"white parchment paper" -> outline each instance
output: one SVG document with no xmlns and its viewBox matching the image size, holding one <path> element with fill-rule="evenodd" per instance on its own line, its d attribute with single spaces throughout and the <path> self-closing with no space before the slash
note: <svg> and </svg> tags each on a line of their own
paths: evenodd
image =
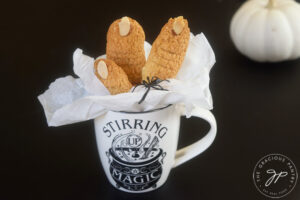
<svg viewBox="0 0 300 200">
<path fill-rule="evenodd" d="M 111 95 L 102 83 L 98 80 L 93 71 L 94 67 L 94 58 L 84 55 L 82 49 L 76 49 L 73 55 L 73 60 L 74 64 L 73 68 L 75 73 L 79 78 L 68 76 L 56 79 L 43 94 L 39 95 L 38 98 L 44 109 L 47 120 L 49 126 L 59 126 L 84 121 L 98 117 L 110 110 L 119 111 L 144 111 L 162 107 L 172 104 L 184 104 L 186 109 L 186 115 L 188 118 L 195 105 L 209 110 L 213 108 L 212 99 L 209 87 L 209 73 L 215 62 L 215 56 L 213 51 L 203 33 L 199 34 L 195 36 L 191 33 L 190 41 L 184 61 L 175 79 L 170 79 L 169 82 L 163 81 L 160 85 L 169 91 L 164 91 L 151 89 L 146 98 L 140 105 L 138 103 L 146 91 L 145 87 L 139 86 L 132 92 L 133 88 L 130 92 L 116 95 Z M 145 41 L 145 52 L 147 57 L 151 49 L 151 45 Z M 105 54 L 99 57 L 105 58 Z"/>
</svg>

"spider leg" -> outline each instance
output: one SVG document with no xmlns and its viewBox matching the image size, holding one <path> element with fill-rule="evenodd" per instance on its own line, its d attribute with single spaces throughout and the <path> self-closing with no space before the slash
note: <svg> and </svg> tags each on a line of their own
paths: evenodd
<svg viewBox="0 0 300 200">
<path fill-rule="evenodd" d="M 168 90 L 162 87 L 163 86 L 158 85 L 157 88 L 154 89 L 161 90 L 167 91 Z"/>
<path fill-rule="evenodd" d="M 158 81 L 158 77 L 157 76 L 153 76 L 151 82 L 156 82 L 157 79 Z"/>
<path fill-rule="evenodd" d="M 161 80 L 161 82 L 166 81 L 167 82 L 171 82 L 167 79 L 163 80 Z"/>
<path fill-rule="evenodd" d="M 153 86 L 152 87 L 152 88 L 158 90 L 162 90 L 163 88 L 157 85 Z"/>
<path fill-rule="evenodd" d="M 150 87 L 148 87 L 146 92 L 144 94 L 142 98 L 138 103 L 139 104 L 141 104 L 145 99 L 150 90 Z"/>
<path fill-rule="evenodd" d="M 141 86 L 141 84 L 137 84 L 133 89 L 132 92 L 134 92 L 137 87 L 140 86 Z"/>
</svg>

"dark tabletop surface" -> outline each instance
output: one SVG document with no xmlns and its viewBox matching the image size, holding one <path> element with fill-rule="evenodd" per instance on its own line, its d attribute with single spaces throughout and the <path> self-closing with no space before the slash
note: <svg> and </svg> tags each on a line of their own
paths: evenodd
<svg viewBox="0 0 300 200">
<path fill-rule="evenodd" d="M 162 1 L 158 2 L 148 1 L 129 2 L 76 0 L 70 1 L 38 1 L 31 0 L 18 2 L 8 1 L 1 8 L 1 53 L 2 109 L 2 128 L 0 174 L 1 180 L 0 199 L 36 199 L 43 200 L 62 199 L 67 200 L 86 199 L 199 199 L 212 200 L 229 199 L 258 200 L 267 199 L 256 190 L 252 178 L 253 168 L 260 158 L 270 153 L 281 153 L 292 159 L 300 172 L 300 134 L 299 130 L 300 118 L 300 60 L 273 64 L 261 64 L 250 61 L 237 52 L 229 37 L 229 22 L 235 11 L 244 1 L 234 0 L 204 0 L 195 2 L 181 1 Z M 72 68 L 72 55 L 75 49 L 79 47 L 88 55 L 95 57 L 105 53 L 106 31 L 112 21 L 125 15 L 133 17 L 143 26 L 146 34 L 146 40 L 152 43 L 163 25 L 171 17 L 182 15 L 188 19 L 191 31 L 195 33 L 204 33 L 215 51 L 217 61 L 210 74 L 211 79 L 210 86 L 214 103 L 213 112 L 217 120 L 218 130 L 216 140 L 208 150 L 190 161 L 172 170 L 165 185 L 156 191 L 144 194 L 128 194 L 114 189 L 107 180 L 101 165 L 96 146 L 93 122 L 89 121 L 60 127 L 48 127 L 41 105 L 36 97 L 46 90 L 51 82 L 60 77 L 74 74 Z M 209 128 L 205 122 L 194 118 L 188 120 L 182 119 L 179 147 L 185 146 L 202 137 Z M 299 181 L 294 190 L 282 199 L 295 200 L 300 198 L 300 188 Z"/>
</svg>

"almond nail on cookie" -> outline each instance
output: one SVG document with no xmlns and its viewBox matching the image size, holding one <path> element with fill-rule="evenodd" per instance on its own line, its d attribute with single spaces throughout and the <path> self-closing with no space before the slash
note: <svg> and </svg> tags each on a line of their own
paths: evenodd
<svg viewBox="0 0 300 200">
<path fill-rule="evenodd" d="M 97 77 L 104 85 L 109 91 L 112 95 L 127 92 L 132 88 L 132 85 L 128 79 L 127 75 L 126 74 L 121 67 L 118 66 L 114 61 L 107 59 L 97 59 L 94 63 L 94 72 Z"/>
<path fill-rule="evenodd" d="M 110 25 L 107 35 L 106 55 L 108 59 L 112 60 L 124 70 L 128 76 L 129 81 L 133 84 L 137 84 L 141 82 L 142 78 L 142 69 L 146 61 L 144 48 L 145 34 L 143 29 L 139 23 L 133 19 L 128 17 L 124 17 L 115 21 Z"/>
<path fill-rule="evenodd" d="M 166 79 L 175 78 L 181 66 L 185 56 L 187 49 L 189 41 L 190 35 L 190 30 L 188 26 L 188 21 L 181 16 L 174 18 L 170 18 L 168 22 L 163 26 L 160 33 L 154 42 L 151 49 L 150 54 L 145 65 L 142 70 L 142 79 L 147 81 L 147 78 L 157 77 L 163 80 Z"/>
</svg>

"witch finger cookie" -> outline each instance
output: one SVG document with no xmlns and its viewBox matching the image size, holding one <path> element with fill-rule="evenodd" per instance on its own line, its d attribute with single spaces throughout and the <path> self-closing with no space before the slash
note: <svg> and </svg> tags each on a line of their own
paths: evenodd
<svg viewBox="0 0 300 200">
<path fill-rule="evenodd" d="M 181 16 L 176 18 L 170 18 L 168 22 L 164 25 L 160 33 L 154 42 L 147 61 L 142 71 L 142 79 L 147 81 L 147 76 L 151 81 L 152 77 L 157 77 L 163 80 L 166 79 L 175 78 L 181 66 L 185 56 L 187 49 L 189 41 L 190 35 L 190 30 L 188 26 L 188 21 Z"/>
<path fill-rule="evenodd" d="M 109 91 L 112 95 L 127 92 L 132 88 L 132 85 L 128 79 L 127 75 L 126 74 L 121 67 L 118 66 L 114 61 L 107 59 L 97 59 L 94 63 L 94 72 L 97 77 L 104 85 Z"/>
<path fill-rule="evenodd" d="M 133 84 L 137 84 L 141 82 L 142 78 L 142 69 L 146 62 L 145 55 L 144 47 L 145 35 L 143 29 L 139 23 L 135 20 L 129 17 L 124 17 L 115 21 L 110 25 L 107 35 L 106 55 L 108 59 L 112 60 L 123 69 L 128 76 L 129 81 Z"/>
</svg>

